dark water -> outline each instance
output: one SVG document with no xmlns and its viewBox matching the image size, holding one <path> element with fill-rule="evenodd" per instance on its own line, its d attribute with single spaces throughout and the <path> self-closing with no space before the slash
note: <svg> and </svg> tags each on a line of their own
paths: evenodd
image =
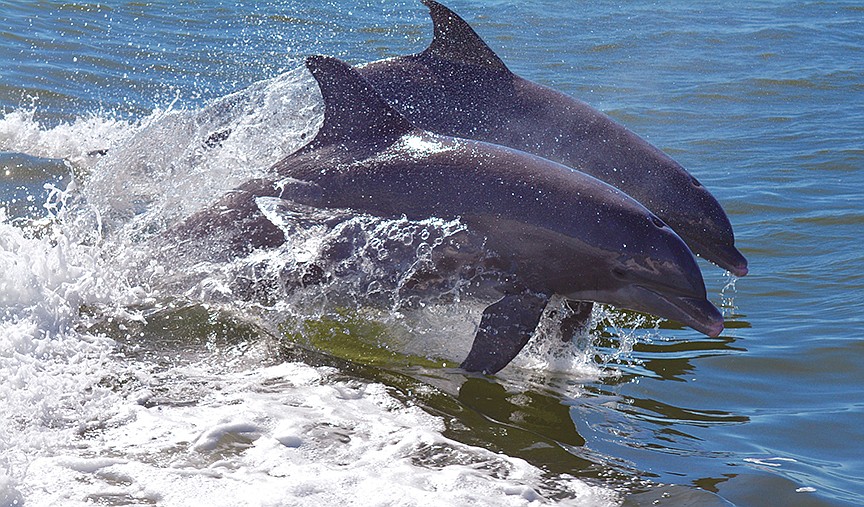
<svg viewBox="0 0 864 507">
<path fill-rule="evenodd" d="M 616 356 L 621 339 L 598 334 L 594 346 L 610 374 L 590 382 L 560 372 L 528 386 L 528 401 L 516 405 L 496 380 L 470 379 L 459 388 L 458 402 L 479 412 L 464 431 L 451 431 L 457 439 L 518 454 L 546 469 L 622 484 L 635 494 L 647 488 L 641 480 L 698 488 L 720 495 L 689 500 L 687 489 L 673 490 L 660 504 L 682 505 L 724 500 L 736 505 L 857 505 L 864 501 L 864 331 L 864 252 L 860 240 L 864 223 L 864 9 L 854 2 L 672 2 L 660 5 L 621 5 L 605 2 L 450 2 L 515 72 L 591 103 L 671 154 L 711 190 L 730 215 L 739 246 L 750 261 L 750 275 L 733 283 L 717 267 L 702 264 L 710 296 L 726 310 L 727 329 L 717 340 L 690 331 L 663 327 Z M 0 8 L 0 107 L 4 112 L 33 111 L 34 119 L 46 127 L 89 117 L 136 120 L 170 104 L 191 108 L 296 67 L 307 54 L 326 53 L 357 63 L 421 50 L 431 35 L 431 25 L 420 2 L 151 2 L 6 2 Z M 26 163 L 28 176 L 4 181 L 3 200 L 23 198 L 21 186 L 40 191 L 39 162 Z M 342 365 L 366 377 L 405 388 L 399 373 Z M 634 494 L 626 502 L 649 505 L 657 497 Z M 429 400 L 430 410 L 446 412 L 445 402 Z M 537 442 L 548 443 L 553 452 L 530 451 Z M 58 173 L 44 168 L 47 182 Z M 510 439 L 500 437 L 501 428 L 509 428 Z"/>
</svg>

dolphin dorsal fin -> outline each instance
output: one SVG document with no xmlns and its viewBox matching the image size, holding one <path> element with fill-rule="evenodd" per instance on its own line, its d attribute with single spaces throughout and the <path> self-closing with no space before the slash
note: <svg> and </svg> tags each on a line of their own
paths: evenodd
<svg viewBox="0 0 864 507">
<path fill-rule="evenodd" d="M 502 61 L 464 20 L 453 11 L 441 4 L 433 0 L 421 0 L 429 9 L 434 24 L 434 36 L 430 46 L 421 54 L 469 64 L 480 65 L 504 71 L 510 72 Z"/>
<path fill-rule="evenodd" d="M 306 147 L 315 148 L 335 144 L 381 148 L 390 144 L 406 133 L 414 129 L 413 125 L 398 112 L 392 108 L 358 72 L 349 65 L 337 58 L 320 55 L 308 56 L 305 62 L 306 66 L 318 83 L 324 103 L 324 122 L 314 139 Z"/>
</svg>

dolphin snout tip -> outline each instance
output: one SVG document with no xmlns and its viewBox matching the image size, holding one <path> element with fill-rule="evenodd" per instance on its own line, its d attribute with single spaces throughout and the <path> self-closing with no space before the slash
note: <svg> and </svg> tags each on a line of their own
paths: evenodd
<svg viewBox="0 0 864 507">
<path fill-rule="evenodd" d="M 692 247 L 693 252 L 696 253 L 707 260 L 737 277 L 741 277 L 745 276 L 749 273 L 748 262 L 745 256 L 733 245 L 715 245 L 694 243 Z"/>
<path fill-rule="evenodd" d="M 721 267 L 724 267 L 736 277 L 744 277 L 749 273 L 748 262 L 742 253 L 736 248 L 732 247 L 730 251 L 726 253 L 723 260 L 724 262 L 719 263 Z"/>
<path fill-rule="evenodd" d="M 725 322 L 721 312 L 714 305 L 709 302 L 705 301 L 705 312 L 702 317 L 701 328 L 699 331 L 712 338 L 718 337 L 725 328 Z"/>
<path fill-rule="evenodd" d="M 734 276 L 739 277 L 744 277 L 749 273 L 749 269 L 747 264 L 745 260 L 745 262 L 731 267 L 729 270 Z"/>
<path fill-rule="evenodd" d="M 725 325 L 722 318 L 717 321 L 707 326 L 704 331 L 706 335 L 712 338 L 718 337 L 724 329 Z"/>
<path fill-rule="evenodd" d="M 723 316 L 719 309 L 706 299 L 693 299 L 685 298 L 680 301 L 683 303 L 682 308 L 689 314 L 690 320 L 689 325 L 694 329 L 712 338 L 718 337 L 724 329 L 725 325 Z"/>
</svg>

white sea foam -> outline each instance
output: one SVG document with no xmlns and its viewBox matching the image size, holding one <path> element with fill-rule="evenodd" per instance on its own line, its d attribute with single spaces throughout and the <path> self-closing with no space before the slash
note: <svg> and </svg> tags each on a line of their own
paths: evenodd
<svg viewBox="0 0 864 507">
<path fill-rule="evenodd" d="M 285 362 L 277 366 L 216 376 L 204 370 L 188 369 L 183 373 L 202 385 L 198 403 L 192 406 L 136 407 L 134 420 L 105 430 L 88 445 L 91 458 L 70 450 L 38 458 L 29 465 L 34 475 L 28 500 L 40 505 L 61 503 L 71 505 L 126 499 L 129 503 L 156 502 L 161 505 L 291 505 L 303 504 L 412 505 L 539 505 L 545 503 L 542 472 L 521 460 L 460 444 L 441 436 L 442 421 L 421 410 L 394 399 L 383 385 L 331 382 L 332 370 Z M 612 500 L 609 492 L 571 479 L 566 483 L 574 505 L 606 505 Z M 429 467 L 430 453 L 444 453 L 458 457 L 448 464 Z"/>
<path fill-rule="evenodd" d="M 113 148 L 122 144 L 137 131 L 137 124 L 121 120 L 91 116 L 79 118 L 72 122 L 62 123 L 50 128 L 45 128 L 35 119 L 36 113 L 35 109 L 13 111 L 0 118 L 0 151 L 16 152 L 45 158 L 66 159 L 78 167 L 88 168 L 99 159 L 88 154 L 94 151 Z"/>
<path fill-rule="evenodd" d="M 49 454 L 69 445 L 81 434 L 99 427 L 124 410 L 119 397 L 109 389 L 99 386 L 99 381 L 113 363 L 113 339 L 74 331 L 80 322 L 79 309 L 84 304 L 114 304 L 128 298 L 121 284 L 106 283 L 100 264 L 90 248 L 67 243 L 62 236 L 40 239 L 26 238 L 20 230 L 6 223 L 0 223 L 0 364 L 0 397 L 4 400 L 0 420 L 0 497 L 13 501 L 28 498 L 25 485 L 31 475 L 29 468 L 34 456 Z"/>
<path fill-rule="evenodd" d="M 166 301 L 191 297 L 192 292 L 170 293 L 159 278 L 173 267 L 156 265 L 142 238 L 206 203 L 210 195 L 258 173 L 306 140 L 320 119 L 320 106 L 308 91 L 308 79 L 294 73 L 257 85 L 246 94 L 230 96 L 197 111 L 162 111 L 138 123 L 92 117 L 53 127 L 39 126 L 31 112 L 13 112 L 0 119 L 0 149 L 71 161 L 77 178 L 71 189 L 56 189 L 38 229 L 24 230 L 0 219 L 0 479 L 0 506 L 27 505 L 157 504 L 162 505 L 539 505 L 543 504 L 616 505 L 615 493 L 568 476 L 553 476 L 520 459 L 455 442 L 443 436 L 444 422 L 382 384 L 353 378 L 330 368 L 274 360 L 264 339 L 224 350 L 203 345 L 189 356 L 148 341 L 135 329 Z M 443 342 L 433 346 L 418 340 L 408 343 L 407 353 L 459 356 Z M 218 266 L 209 273 L 214 284 L 227 281 L 231 267 Z M 467 327 L 472 321 L 461 314 L 444 316 Z M 108 148 L 108 156 L 94 158 L 89 152 Z M 400 322 L 410 327 L 413 316 L 405 315 Z M 416 318 L 435 320 L 435 311 Z"/>
</svg>

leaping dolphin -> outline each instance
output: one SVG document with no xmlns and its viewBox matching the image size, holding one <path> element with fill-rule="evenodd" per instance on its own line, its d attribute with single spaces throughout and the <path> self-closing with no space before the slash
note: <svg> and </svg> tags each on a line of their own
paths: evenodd
<svg viewBox="0 0 864 507">
<path fill-rule="evenodd" d="M 233 247 L 246 243 L 250 248 L 276 246 L 284 240 L 279 229 L 266 219 L 256 203 L 259 197 L 277 197 L 315 208 L 342 209 L 384 217 L 460 219 L 469 230 L 462 239 L 436 251 L 438 268 L 463 273 L 465 255 L 459 251 L 463 244 L 481 245 L 488 252 L 498 274 L 481 290 L 494 292 L 501 299 L 485 308 L 472 348 L 462 367 L 468 371 L 497 372 L 511 361 L 531 337 L 549 298 L 557 294 L 570 299 L 607 303 L 680 321 L 709 336 L 717 336 L 723 328 L 722 314 L 707 300 L 702 275 L 689 248 L 674 231 L 634 199 L 602 181 L 549 160 L 499 145 L 444 136 L 416 128 L 389 104 L 350 66 L 332 57 L 311 56 L 305 64 L 319 84 L 325 107 L 323 124 L 313 141 L 272 167 L 279 179 L 249 181 L 208 209 L 192 217 L 182 226 L 183 234 L 194 237 L 221 236 Z"/>
<path fill-rule="evenodd" d="M 429 9 L 434 25 L 434 36 L 430 45 L 421 53 L 382 60 L 358 66 L 360 72 L 390 104 L 418 127 L 444 135 L 480 140 L 515 148 L 544 157 L 596 177 L 624 191 L 655 213 L 680 235 L 695 253 L 738 276 L 748 273 L 747 260 L 735 247 L 732 227 L 724 211 L 713 196 L 677 162 L 615 121 L 585 103 L 515 75 L 464 20 L 448 8 L 433 0 L 421 0 Z"/>
</svg>

